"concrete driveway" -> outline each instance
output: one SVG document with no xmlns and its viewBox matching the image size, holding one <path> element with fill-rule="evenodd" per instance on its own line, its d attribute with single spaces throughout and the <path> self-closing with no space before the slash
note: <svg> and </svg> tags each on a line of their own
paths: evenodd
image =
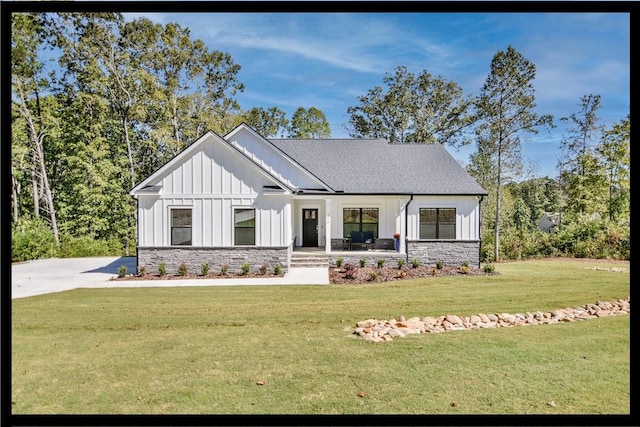
<svg viewBox="0 0 640 427">
<path fill-rule="evenodd" d="M 11 277 L 12 281 L 12 299 L 32 296 L 81 288 L 106 288 L 151 287 L 206 286 L 253 285 L 264 285 L 329 284 L 328 268 L 290 268 L 288 273 L 284 277 L 254 278 L 204 279 L 129 281 L 110 281 L 111 278 L 117 276 L 120 266 L 126 265 L 129 274 L 136 271 L 135 257 L 89 257 L 87 258 L 54 258 L 31 261 L 12 265 Z"/>
</svg>

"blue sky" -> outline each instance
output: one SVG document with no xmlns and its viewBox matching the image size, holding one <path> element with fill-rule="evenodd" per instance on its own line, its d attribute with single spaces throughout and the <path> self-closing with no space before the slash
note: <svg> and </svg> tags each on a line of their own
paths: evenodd
<svg viewBox="0 0 640 427">
<path fill-rule="evenodd" d="M 175 22 L 190 29 L 192 37 L 203 40 L 210 49 L 228 52 L 241 68 L 238 77 L 246 89 L 237 98 L 243 109 L 276 106 L 287 113 L 289 119 L 297 107 L 315 107 L 325 112 L 334 138 L 348 137 L 344 127 L 348 122 L 347 107 L 359 105 L 357 99 L 376 86 L 386 87 L 382 78 L 401 64 L 417 75 L 423 70 L 459 84 L 467 94 L 478 95 L 489 72 L 493 55 L 511 45 L 536 66 L 535 86 L 537 113 L 554 115 L 557 127 L 551 131 L 543 130 L 522 143 L 523 158 L 534 166 L 535 175 L 555 177 L 560 141 L 567 133 L 566 123 L 558 119 L 579 111 L 580 98 L 589 93 L 602 95 L 602 106 L 599 112 L 601 123 L 608 127 L 625 118 L 630 111 L 630 18 L 628 13 L 265 13 L 173 13 L 125 13 L 126 20 L 144 16 L 158 23 Z M 464 165 L 475 148 L 471 146 L 458 150 L 448 146 L 449 152 Z"/>
</svg>

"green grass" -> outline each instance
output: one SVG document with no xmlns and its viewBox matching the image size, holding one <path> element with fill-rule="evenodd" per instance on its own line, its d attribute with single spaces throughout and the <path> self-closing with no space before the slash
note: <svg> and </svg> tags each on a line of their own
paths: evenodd
<svg viewBox="0 0 640 427">
<path fill-rule="evenodd" d="M 622 298 L 630 295 L 629 273 L 587 270 L 593 265 L 630 267 L 628 263 L 591 264 L 578 261 L 541 260 L 497 264 L 497 276 L 451 276 L 399 282 L 350 286 L 262 286 L 155 288 L 85 289 L 12 300 L 12 414 L 630 414 L 630 315 L 551 325 L 420 334 L 384 343 L 369 343 L 351 334 L 357 320 L 450 314 L 467 315 L 480 313 L 542 311 Z"/>
</svg>

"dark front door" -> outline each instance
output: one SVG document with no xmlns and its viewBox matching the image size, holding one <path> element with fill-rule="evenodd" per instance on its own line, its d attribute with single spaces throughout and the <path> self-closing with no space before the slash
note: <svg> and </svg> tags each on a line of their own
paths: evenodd
<svg viewBox="0 0 640 427">
<path fill-rule="evenodd" d="M 303 227 L 302 246 L 309 247 L 318 247 L 318 209 L 302 209 L 303 221 Z"/>
</svg>

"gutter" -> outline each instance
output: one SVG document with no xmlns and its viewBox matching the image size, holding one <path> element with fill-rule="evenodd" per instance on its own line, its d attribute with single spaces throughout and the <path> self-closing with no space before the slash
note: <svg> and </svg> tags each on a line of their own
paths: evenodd
<svg viewBox="0 0 640 427">
<path fill-rule="evenodd" d="M 406 203 L 405 208 L 405 248 L 406 260 L 407 264 L 409 262 L 408 245 L 408 208 L 410 204 L 413 201 L 414 195 L 412 194 L 411 193 L 409 201 Z"/>
</svg>

